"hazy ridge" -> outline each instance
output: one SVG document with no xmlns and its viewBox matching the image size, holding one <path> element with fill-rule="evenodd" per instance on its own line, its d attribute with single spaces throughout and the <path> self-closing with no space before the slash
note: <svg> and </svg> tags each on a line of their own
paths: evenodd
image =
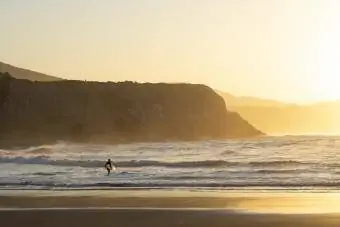
<svg viewBox="0 0 340 227">
<path fill-rule="evenodd" d="M 245 119 L 262 131 L 269 134 L 336 134 L 340 132 L 340 101 L 323 102 L 306 105 L 302 105 L 278 102 L 279 101 L 248 97 L 238 97 L 222 92 L 217 92 L 225 99 L 227 108 L 240 114 Z"/>
<path fill-rule="evenodd" d="M 60 78 L 56 77 L 33 71 L 26 69 L 21 68 L 8 64 L 1 62 L 0 63 L 0 73 L 4 73 L 7 72 L 14 77 L 18 79 L 25 79 L 33 81 L 54 81 L 63 80 Z"/>
</svg>

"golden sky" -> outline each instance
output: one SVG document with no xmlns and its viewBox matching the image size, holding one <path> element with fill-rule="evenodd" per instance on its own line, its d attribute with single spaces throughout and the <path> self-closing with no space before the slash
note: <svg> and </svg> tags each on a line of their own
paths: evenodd
<svg viewBox="0 0 340 227">
<path fill-rule="evenodd" d="M 0 2 L 0 61 L 61 77 L 68 78 L 106 81 L 131 80 L 135 81 L 204 83 L 216 89 L 239 95 L 255 96 L 295 102 L 310 102 L 322 100 L 340 99 L 340 1 L 336 0 L 99 0 L 9 0 Z"/>
</svg>

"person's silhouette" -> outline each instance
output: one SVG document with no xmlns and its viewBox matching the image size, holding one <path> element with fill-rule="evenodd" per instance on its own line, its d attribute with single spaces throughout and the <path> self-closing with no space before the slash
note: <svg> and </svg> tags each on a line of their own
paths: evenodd
<svg viewBox="0 0 340 227">
<path fill-rule="evenodd" d="M 109 160 L 105 163 L 105 167 L 108 173 L 107 175 L 109 175 L 112 169 L 112 164 L 111 159 L 107 159 Z"/>
</svg>

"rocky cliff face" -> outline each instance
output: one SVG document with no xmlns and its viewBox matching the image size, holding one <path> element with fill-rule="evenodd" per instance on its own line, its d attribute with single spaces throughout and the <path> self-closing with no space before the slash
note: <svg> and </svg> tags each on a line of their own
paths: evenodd
<svg viewBox="0 0 340 227">
<path fill-rule="evenodd" d="M 183 140 L 189 140 L 205 138 L 217 138 L 261 135 L 261 133 L 242 119 L 239 115 L 226 110 L 224 100 L 211 89 L 203 85 L 179 84 L 140 84 L 131 82 L 111 83 L 72 81 L 44 82 L 34 82 L 27 80 L 20 80 L 12 78 L 8 75 L 2 74 L 0 81 L 0 142 L 13 141 L 28 141 L 36 143 L 53 142 L 57 140 L 114 142 L 127 140 L 132 141 Z"/>
</svg>

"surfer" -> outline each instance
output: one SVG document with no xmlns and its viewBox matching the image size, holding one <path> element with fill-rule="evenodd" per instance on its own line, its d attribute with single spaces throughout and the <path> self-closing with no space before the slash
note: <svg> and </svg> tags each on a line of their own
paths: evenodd
<svg viewBox="0 0 340 227">
<path fill-rule="evenodd" d="M 107 159 L 109 160 L 105 163 L 105 167 L 108 173 L 108 175 L 109 175 L 112 169 L 112 164 L 111 159 Z"/>
</svg>

